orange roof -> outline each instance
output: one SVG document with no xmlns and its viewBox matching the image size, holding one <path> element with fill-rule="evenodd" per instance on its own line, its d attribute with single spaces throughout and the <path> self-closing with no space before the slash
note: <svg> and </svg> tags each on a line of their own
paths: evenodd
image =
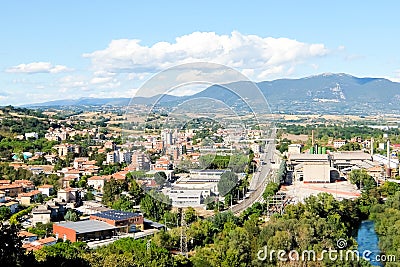
<svg viewBox="0 0 400 267">
<path fill-rule="evenodd" d="M 125 179 L 125 175 L 118 173 L 116 173 L 111 176 L 116 180 L 124 180 Z"/>
<path fill-rule="evenodd" d="M 19 237 L 34 237 L 38 235 L 31 233 L 27 231 L 21 230 L 18 234 Z"/>
<path fill-rule="evenodd" d="M 26 193 L 22 193 L 17 196 L 19 197 L 30 197 L 36 195 L 41 194 L 41 191 L 37 190 L 34 190 Z"/>
<path fill-rule="evenodd" d="M 24 244 L 23 243 L 22 248 L 24 248 L 28 251 L 35 251 L 41 249 L 43 246 L 44 245 L 40 245 L 36 246 L 32 244 Z"/>
<path fill-rule="evenodd" d="M 69 175 L 67 176 L 66 176 L 62 179 L 67 181 L 71 180 L 74 180 L 78 178 L 75 176 Z"/>
<path fill-rule="evenodd" d="M 38 187 L 39 188 L 54 188 L 54 186 L 52 185 L 47 184 L 43 185 Z"/>
<path fill-rule="evenodd" d="M 105 175 L 101 176 L 93 176 L 87 179 L 90 180 L 107 180 L 111 179 L 111 175 Z"/>
<path fill-rule="evenodd" d="M 16 180 L 15 179 L 14 184 L 32 184 L 32 182 L 28 180 Z"/>
<path fill-rule="evenodd" d="M 80 171 L 78 170 L 70 170 L 65 173 L 67 174 L 80 174 Z"/>
<path fill-rule="evenodd" d="M 10 184 L 8 185 L 4 185 L 0 186 L 0 190 L 5 189 L 21 188 L 22 188 L 22 185 L 16 184 Z"/>
</svg>

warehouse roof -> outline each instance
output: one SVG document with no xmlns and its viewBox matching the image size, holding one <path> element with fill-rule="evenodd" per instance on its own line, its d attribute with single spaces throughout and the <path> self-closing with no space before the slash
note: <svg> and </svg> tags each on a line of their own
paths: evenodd
<svg viewBox="0 0 400 267">
<path fill-rule="evenodd" d="M 99 231 L 116 229 L 116 227 L 104 222 L 93 220 L 83 220 L 85 221 L 69 222 L 65 222 L 57 223 L 57 225 L 74 230 L 77 234 L 79 234 L 93 232 Z"/>
<path fill-rule="evenodd" d="M 109 210 L 94 214 L 91 215 L 93 216 L 101 218 L 103 218 L 116 221 L 129 219 L 132 218 L 140 216 L 143 216 L 139 213 L 129 212 L 117 210 Z"/>
</svg>

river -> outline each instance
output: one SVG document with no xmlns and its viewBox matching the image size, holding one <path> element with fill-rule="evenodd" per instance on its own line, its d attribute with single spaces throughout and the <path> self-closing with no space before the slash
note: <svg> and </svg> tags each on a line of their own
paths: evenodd
<svg viewBox="0 0 400 267">
<path fill-rule="evenodd" d="M 379 240 L 374 228 L 374 222 L 371 220 L 364 220 L 366 221 L 362 221 L 360 226 L 358 230 L 357 237 L 356 239 L 358 244 L 358 250 L 360 254 L 360 257 L 362 257 L 362 253 L 367 250 L 371 251 L 372 255 L 369 257 L 371 265 L 376 266 L 384 266 L 382 263 L 375 261 L 377 255 L 380 255 L 381 252 L 378 245 L 379 241 Z"/>
</svg>

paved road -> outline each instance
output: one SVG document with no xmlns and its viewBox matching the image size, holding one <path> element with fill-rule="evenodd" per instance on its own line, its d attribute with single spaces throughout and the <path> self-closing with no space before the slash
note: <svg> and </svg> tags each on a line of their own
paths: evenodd
<svg viewBox="0 0 400 267">
<path fill-rule="evenodd" d="M 275 142 L 267 142 L 264 151 L 265 153 L 262 154 L 261 159 L 264 162 L 253 176 L 252 180 L 250 181 L 249 190 L 250 194 L 248 198 L 236 205 L 231 208 L 232 212 L 236 214 L 240 213 L 249 207 L 254 203 L 263 201 L 262 195 L 264 191 L 265 187 L 269 182 L 273 181 L 274 175 L 273 171 L 271 169 L 272 162 L 274 162 L 275 154 Z M 275 133 L 273 137 L 275 138 Z"/>
</svg>

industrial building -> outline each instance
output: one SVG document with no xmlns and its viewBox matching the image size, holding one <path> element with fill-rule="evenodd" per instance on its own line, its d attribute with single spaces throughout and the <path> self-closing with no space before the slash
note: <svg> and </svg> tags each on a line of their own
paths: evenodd
<svg viewBox="0 0 400 267">
<path fill-rule="evenodd" d="M 144 219 L 142 214 L 138 213 L 121 211 L 117 210 L 109 210 L 90 215 L 90 220 L 94 220 L 104 222 L 111 225 L 116 227 L 119 232 L 123 232 L 127 233 L 136 231 L 137 230 L 144 230 Z"/>
<path fill-rule="evenodd" d="M 107 239 L 110 238 L 118 233 L 126 233 L 135 232 L 138 230 L 144 230 L 144 219 L 142 214 L 130 212 L 126 212 L 117 210 L 108 210 L 91 215 L 89 220 L 86 220 L 74 222 L 62 222 L 53 224 L 53 233 L 59 238 L 73 242 L 80 241 L 87 241 Z"/>
<path fill-rule="evenodd" d="M 104 222 L 93 220 L 83 220 L 85 221 L 69 222 L 65 222 L 57 223 L 53 224 L 53 234 L 55 234 L 57 238 L 60 238 L 64 240 L 68 240 L 72 242 L 83 241 L 100 240 L 110 238 L 116 234 L 117 227 Z"/>
</svg>

